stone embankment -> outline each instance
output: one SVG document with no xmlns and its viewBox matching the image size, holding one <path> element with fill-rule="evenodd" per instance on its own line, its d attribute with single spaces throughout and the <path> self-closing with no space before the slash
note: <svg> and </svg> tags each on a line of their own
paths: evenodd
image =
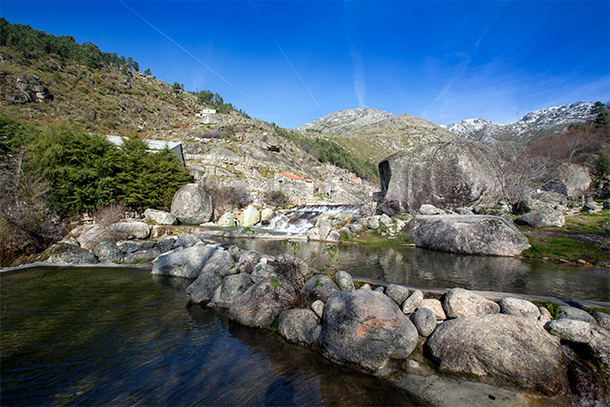
<svg viewBox="0 0 610 407">
<path fill-rule="evenodd" d="M 340 271 L 333 275 L 320 272 L 292 255 L 283 254 L 274 258 L 252 250 L 246 251 L 214 242 L 208 233 L 186 233 L 179 236 L 167 236 L 159 240 L 133 240 L 115 244 L 106 240 L 95 244 L 94 233 L 111 233 L 95 225 L 81 226 L 65 241 L 46 252 L 46 261 L 53 263 L 127 262 L 134 259 L 153 260 L 152 274 L 191 279 L 187 291 L 192 303 L 213 308 L 226 309 L 231 320 L 242 325 L 263 329 L 275 329 L 289 342 L 309 347 L 336 363 L 371 374 L 387 377 L 413 392 L 440 405 L 450 405 L 463 397 L 480 397 L 481 391 L 506 400 L 504 405 L 520 405 L 534 397 L 564 402 L 603 403 L 608 401 L 610 385 L 610 315 L 600 312 L 591 312 L 562 303 L 559 315 L 552 316 L 548 309 L 516 295 L 493 293 L 480 294 L 459 288 L 448 290 L 420 290 L 377 281 L 354 281 L 348 272 Z M 135 237 L 143 235 L 150 226 L 142 222 L 124 222 L 121 231 Z M 470 384 L 448 399 L 444 392 L 455 387 L 456 379 L 460 382 L 467 380 Z"/>
<path fill-rule="evenodd" d="M 456 288 L 431 296 L 398 284 L 383 284 L 374 288 L 369 284 L 355 283 L 349 273 L 342 271 L 332 275 L 321 273 L 293 256 L 284 254 L 273 258 L 252 250 L 244 251 L 234 246 L 228 248 L 199 241 L 188 247 L 181 247 L 161 255 L 153 262 L 153 274 L 190 278 L 194 280 L 187 290 L 192 302 L 214 308 L 226 308 L 231 320 L 243 325 L 263 329 L 276 329 L 289 342 L 312 348 L 334 362 L 371 374 L 388 377 L 398 373 L 428 377 L 459 375 L 463 378 L 493 381 L 494 385 L 501 387 L 508 383 L 535 397 L 560 397 L 591 402 L 608 400 L 610 364 L 610 315 L 600 312 L 590 312 L 564 304 L 555 319 L 547 308 L 517 296 L 504 296 L 498 303 L 472 291 Z"/>
</svg>

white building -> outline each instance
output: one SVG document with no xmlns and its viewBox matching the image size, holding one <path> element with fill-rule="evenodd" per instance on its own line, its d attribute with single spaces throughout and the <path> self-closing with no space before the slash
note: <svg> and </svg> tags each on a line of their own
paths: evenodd
<svg viewBox="0 0 610 407">
<path fill-rule="evenodd" d="M 158 151 L 162 150 L 167 147 L 171 151 L 177 156 L 183 166 L 184 166 L 184 160 L 181 143 L 163 140 L 157 140 L 143 139 L 146 143 L 149 151 Z M 116 145 L 120 147 L 123 143 L 123 137 L 117 136 L 107 135 L 106 138 L 111 142 Z"/>
</svg>

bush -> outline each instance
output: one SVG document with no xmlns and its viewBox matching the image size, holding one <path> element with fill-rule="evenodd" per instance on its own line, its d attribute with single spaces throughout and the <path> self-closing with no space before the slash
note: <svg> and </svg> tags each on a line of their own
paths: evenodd
<svg viewBox="0 0 610 407">
<path fill-rule="evenodd" d="M 602 153 L 598 158 L 595 163 L 595 167 L 594 167 L 596 175 L 601 178 L 605 178 L 606 176 L 610 175 L 610 155 L 607 153 Z"/>
<path fill-rule="evenodd" d="M 211 197 L 215 208 L 221 211 L 228 211 L 237 208 L 244 208 L 252 203 L 252 199 L 249 191 L 245 189 L 238 189 L 234 187 L 219 187 L 215 185 L 206 186 L 206 190 Z"/>
<path fill-rule="evenodd" d="M 265 197 L 265 202 L 270 205 L 281 207 L 288 205 L 290 202 L 287 195 L 284 192 L 276 190 L 266 192 Z"/>
</svg>

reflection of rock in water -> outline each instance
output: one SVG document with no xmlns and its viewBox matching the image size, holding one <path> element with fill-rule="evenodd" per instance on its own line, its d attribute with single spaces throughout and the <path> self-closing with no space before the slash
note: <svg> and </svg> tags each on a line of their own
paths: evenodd
<svg viewBox="0 0 610 407">
<path fill-rule="evenodd" d="M 354 276 L 381 280 L 389 282 L 436 288 L 447 288 L 460 287 L 474 290 L 507 292 L 556 297 L 566 299 L 573 298 L 603 301 L 610 301 L 610 270 L 601 268 L 579 267 L 532 260 L 530 261 L 512 257 L 463 255 L 397 246 L 340 245 L 336 260 L 330 259 L 323 252 L 327 244 L 319 242 L 309 242 L 301 241 L 298 257 L 307 260 L 315 258 L 310 264 L 316 268 L 339 269 L 348 271 Z M 272 255 L 284 252 L 287 248 L 280 245 L 275 241 L 257 239 L 233 240 L 244 247 Z"/>
<path fill-rule="evenodd" d="M 186 288 L 193 283 L 191 279 L 175 277 L 162 275 L 151 274 L 153 281 L 159 285 L 166 288 L 170 288 L 173 290 L 181 292 L 185 292 Z"/>
<path fill-rule="evenodd" d="M 413 280 L 411 277 L 419 281 L 431 281 L 435 287 L 444 287 L 448 288 L 459 287 L 470 289 L 481 289 L 481 287 L 488 291 L 497 291 L 520 292 L 523 285 L 521 277 L 529 272 L 529 268 L 519 258 L 488 256 L 469 256 L 419 249 L 411 252 L 407 263 L 408 265 L 409 282 Z"/>
</svg>

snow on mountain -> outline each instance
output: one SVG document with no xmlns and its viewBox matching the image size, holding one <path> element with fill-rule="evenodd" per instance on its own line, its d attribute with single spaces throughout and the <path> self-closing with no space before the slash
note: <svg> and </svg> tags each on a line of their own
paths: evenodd
<svg viewBox="0 0 610 407">
<path fill-rule="evenodd" d="M 567 104 L 543 109 L 528 113 L 521 118 L 509 124 L 498 123 L 481 119 L 469 119 L 447 125 L 440 125 L 444 128 L 460 136 L 488 143 L 493 143 L 499 141 L 516 141 L 528 143 L 535 142 L 549 135 L 564 132 L 570 125 L 591 122 L 596 117 L 590 112 L 594 103 L 578 102 Z"/>
</svg>

